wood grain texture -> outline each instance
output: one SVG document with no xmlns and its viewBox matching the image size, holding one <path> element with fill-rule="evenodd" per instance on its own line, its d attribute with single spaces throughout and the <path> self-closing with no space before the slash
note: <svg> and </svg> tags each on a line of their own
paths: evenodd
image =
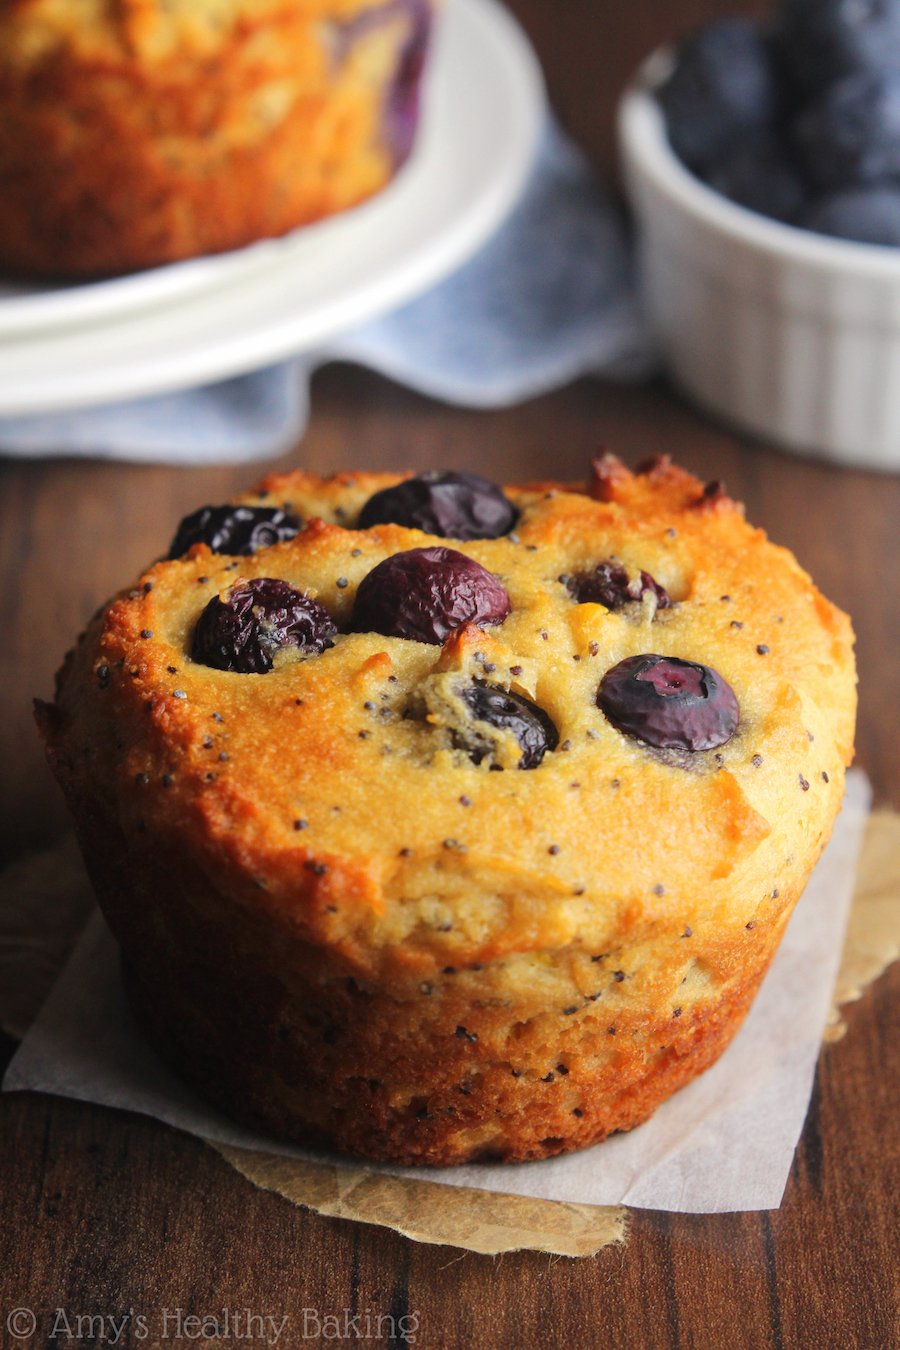
<svg viewBox="0 0 900 1350">
<path fill-rule="evenodd" d="M 219 1315 L 224 1307 L 290 1318 L 279 1345 L 315 1344 L 316 1315 L 392 1315 L 396 1336 L 373 1336 L 368 1344 L 403 1345 L 400 1317 L 416 1317 L 415 1344 L 428 1347 L 886 1347 L 900 1332 L 895 1261 L 898 1131 L 890 1090 L 897 1077 L 897 967 L 847 1012 L 848 1035 L 823 1052 L 809 1116 L 782 1208 L 777 1213 L 698 1217 L 635 1213 L 628 1245 L 580 1262 L 521 1254 L 494 1259 L 416 1245 L 382 1230 L 313 1216 L 249 1185 L 206 1146 L 150 1121 L 68 1101 L 25 1095 L 0 1099 L 0 1346 L 109 1343 L 110 1338 L 50 1339 L 54 1313 L 145 1316 L 148 1339 L 125 1332 L 121 1345 L 264 1344 L 258 1337 L 207 1342 L 180 1337 L 162 1310 Z M 587 457 L 605 443 L 630 461 L 663 450 L 703 477 L 720 477 L 774 539 L 791 547 L 822 589 L 854 616 L 862 680 L 858 760 L 873 779 L 877 800 L 900 807 L 897 624 L 896 568 L 900 481 L 792 458 L 707 421 L 660 381 L 632 390 L 589 380 L 516 409 L 484 414 L 447 408 L 356 369 L 331 367 L 314 381 L 312 424 L 302 446 L 276 466 L 401 468 L 449 465 L 479 469 L 498 479 L 582 475 Z M 65 828 L 63 810 L 41 756 L 30 718 L 31 696 L 48 694 L 62 650 L 95 607 L 165 546 L 180 515 L 204 501 L 221 500 L 256 477 L 257 469 L 178 470 L 75 462 L 7 463 L 0 468 L 0 623 L 5 640 L 0 647 L 0 862 L 52 841 Z M 555 106 L 600 168 L 613 164 L 612 108 L 632 66 L 650 47 L 706 16 L 764 8 L 705 0 L 631 0 L 623 6 L 594 0 L 512 0 L 541 54 Z M 32 1340 L 14 1340 L 4 1327 L 8 1309 L 33 1306 L 40 1322 Z"/>
</svg>

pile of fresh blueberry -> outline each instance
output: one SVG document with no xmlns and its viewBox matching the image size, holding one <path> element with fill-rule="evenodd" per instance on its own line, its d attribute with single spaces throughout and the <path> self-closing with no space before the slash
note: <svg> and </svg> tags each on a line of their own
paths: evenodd
<svg viewBox="0 0 900 1350">
<path fill-rule="evenodd" d="M 351 630 L 439 645 L 462 624 L 500 625 L 511 612 L 510 598 L 501 581 L 475 560 L 453 548 L 430 545 L 389 555 L 365 576 L 356 591 Z M 620 661 L 603 675 L 596 697 L 597 707 L 621 731 L 659 749 L 706 750 L 725 744 L 738 728 L 739 708 L 732 689 L 717 671 L 699 664 L 650 653 Z M 261 675 L 272 671 L 277 652 L 290 647 L 312 657 L 332 646 L 338 627 L 323 605 L 281 579 L 264 577 L 238 582 L 225 595 L 212 598 L 201 613 L 192 635 L 191 657 L 195 662 L 224 671 Z M 459 541 L 499 537 L 511 531 L 519 515 L 498 486 L 475 474 L 424 473 L 374 495 L 364 506 L 357 528 L 390 522 Z M 534 769 L 560 743 L 557 729 L 547 712 L 523 696 L 477 679 L 461 690 L 460 698 L 474 724 L 473 735 L 457 732 L 453 741 L 479 764 L 487 753 L 485 740 L 476 733 L 478 724 L 513 732 L 522 750 L 519 768 Z M 205 507 L 181 523 L 168 555 L 176 559 L 196 543 L 206 543 L 215 553 L 248 554 L 296 535 L 301 523 L 293 516 L 258 506 Z M 650 593 L 659 609 L 671 605 L 667 591 L 644 570 L 631 580 L 622 565 L 607 559 L 588 572 L 562 579 L 575 603 L 595 602 L 617 611 Z"/>
<path fill-rule="evenodd" d="M 673 71 L 658 91 L 673 150 L 698 177 L 742 206 L 778 220 L 832 236 L 880 245 L 900 246 L 900 0 L 781 0 L 770 26 L 739 18 L 720 19 L 686 39 L 679 49 Z"/>
</svg>

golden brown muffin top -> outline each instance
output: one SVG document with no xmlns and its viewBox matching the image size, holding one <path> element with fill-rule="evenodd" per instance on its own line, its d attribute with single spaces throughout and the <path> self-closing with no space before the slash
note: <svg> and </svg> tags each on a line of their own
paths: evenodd
<svg viewBox="0 0 900 1350">
<path fill-rule="evenodd" d="M 285 506 L 307 522 L 296 537 L 247 557 L 231 558 L 197 544 L 180 560 L 158 562 L 98 617 L 61 673 L 57 709 L 43 714 L 53 756 L 70 792 L 94 795 L 115 812 L 126 836 L 155 835 L 179 846 L 243 904 L 271 906 L 313 940 L 341 950 L 353 964 L 423 971 L 524 951 L 652 937 L 655 930 L 736 912 L 768 892 L 780 870 L 820 849 L 841 798 L 844 768 L 852 756 L 855 686 L 850 621 L 822 596 L 789 552 L 770 543 L 717 484 L 704 486 L 663 457 L 635 475 L 607 456 L 587 487 L 538 484 L 506 489 L 520 516 L 511 535 L 457 544 L 393 524 L 354 529 L 361 505 L 398 475 L 339 474 L 325 480 L 300 472 L 273 477 L 241 501 Z M 396 552 L 428 545 L 450 545 L 483 565 L 505 584 L 513 609 L 501 625 L 465 628 L 441 646 L 349 629 L 357 587 L 375 565 Z M 650 652 L 701 663 L 722 674 L 739 700 L 740 725 L 716 751 L 662 752 L 615 728 L 596 704 L 603 673 L 627 657 Z M 323 604 L 339 627 L 333 647 L 314 657 L 287 652 L 265 676 L 212 669 L 190 658 L 192 635 L 204 606 L 246 578 L 281 578 Z M 448 689 L 473 680 L 487 681 L 534 700 L 555 722 L 560 742 L 534 770 L 518 770 L 508 745 L 502 773 L 472 759 L 455 741 Z M 574 600 L 565 579 L 611 558 L 652 575 L 674 601 L 669 609 L 635 602 L 619 610 Z"/>
<path fill-rule="evenodd" d="M 62 50 L 86 62 L 128 55 L 147 62 L 163 60 L 176 49 L 189 51 L 198 56 L 214 53 L 239 33 L 246 36 L 259 26 L 282 16 L 345 24 L 365 11 L 382 7 L 377 0 L 0 0 L 0 64 L 27 69 Z"/>
</svg>

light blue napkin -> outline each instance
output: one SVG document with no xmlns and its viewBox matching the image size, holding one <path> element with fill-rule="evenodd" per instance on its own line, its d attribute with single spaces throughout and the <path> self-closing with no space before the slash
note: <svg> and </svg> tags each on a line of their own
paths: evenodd
<svg viewBox="0 0 900 1350">
<path fill-rule="evenodd" d="M 184 464 L 241 462 L 278 456 L 298 441 L 307 423 L 310 373 L 329 360 L 348 360 L 370 367 L 418 391 L 464 407 L 502 407 L 561 386 L 589 372 L 627 381 L 647 375 L 653 360 L 637 309 L 631 262 L 621 219 L 595 180 L 583 156 L 551 120 L 523 195 L 502 226 L 472 259 L 442 283 L 405 306 L 340 336 L 321 349 L 259 371 L 200 388 L 69 413 L 0 419 L 0 453 L 24 456 L 72 455 Z"/>
</svg>

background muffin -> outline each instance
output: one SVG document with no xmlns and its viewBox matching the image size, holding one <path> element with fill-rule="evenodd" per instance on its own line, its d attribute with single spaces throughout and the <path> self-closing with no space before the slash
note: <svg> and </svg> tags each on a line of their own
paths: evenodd
<svg viewBox="0 0 900 1350">
<path fill-rule="evenodd" d="M 0 268 L 62 277 L 121 272 L 239 247 L 348 207 L 384 187 L 409 152 L 415 132 L 419 83 L 432 17 L 428 0 L 130 0 L 12 0 L 0 5 Z"/>
<path fill-rule="evenodd" d="M 634 1125 L 716 1058 L 741 1023 L 838 809 L 852 745 L 855 699 L 850 626 L 790 557 L 750 527 L 717 483 L 705 487 L 661 458 L 634 475 L 610 457 L 598 463 L 590 491 L 541 485 L 499 491 L 462 476 L 424 476 L 394 492 L 395 477 L 283 475 L 245 499 L 243 514 L 217 507 L 183 523 L 171 552 L 95 621 L 61 673 L 56 705 L 38 710 L 53 766 L 68 797 L 100 900 L 122 948 L 128 993 L 140 1022 L 168 1060 L 235 1117 L 290 1138 L 317 1137 L 370 1157 L 434 1163 L 539 1157 L 586 1145 Z M 445 636 L 439 621 L 457 605 L 458 625 Z"/>
</svg>

